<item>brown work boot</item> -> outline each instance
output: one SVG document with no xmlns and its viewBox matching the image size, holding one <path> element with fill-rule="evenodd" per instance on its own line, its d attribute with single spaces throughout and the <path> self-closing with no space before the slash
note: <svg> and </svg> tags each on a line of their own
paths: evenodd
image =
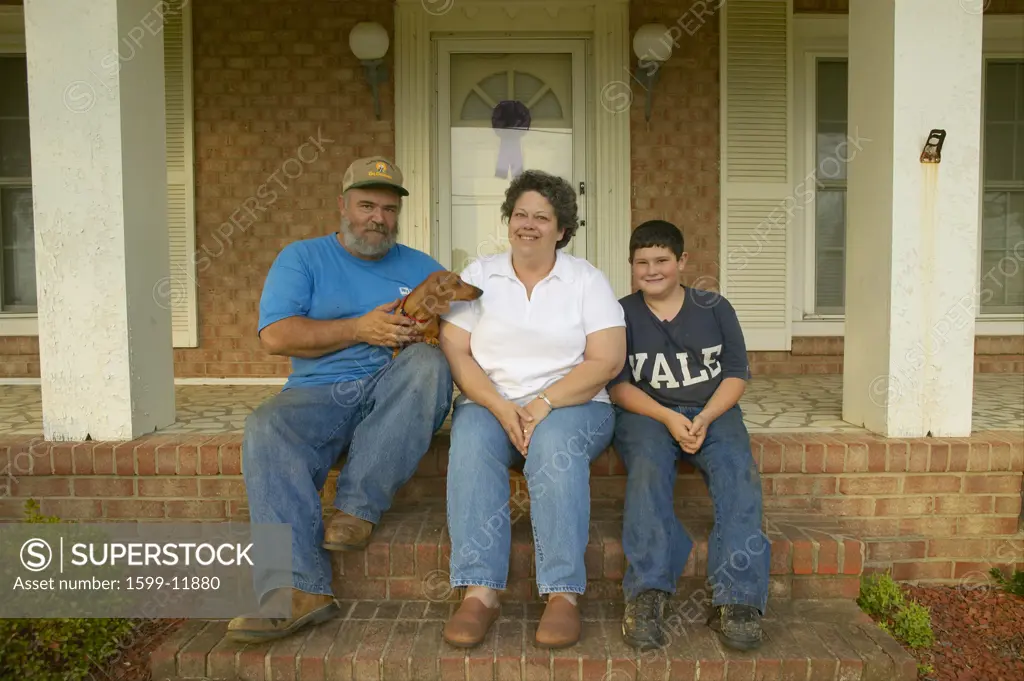
<svg viewBox="0 0 1024 681">
<path fill-rule="evenodd" d="M 479 645 L 484 639 L 490 627 L 500 614 L 500 606 L 492 608 L 487 607 L 481 600 L 475 597 L 467 597 L 462 600 L 459 608 L 446 623 L 443 632 L 444 639 L 453 646 L 464 648 L 470 648 Z"/>
<path fill-rule="evenodd" d="M 374 528 L 374 524 L 341 511 L 336 511 L 327 524 L 325 528 L 323 548 L 333 551 L 358 550 L 366 547 Z"/>
<path fill-rule="evenodd" d="M 294 588 L 281 588 L 273 591 L 259 611 L 253 614 L 237 617 L 228 622 L 227 637 L 237 642 L 261 642 L 285 637 L 309 625 L 322 623 L 340 614 L 340 608 L 332 595 L 311 594 Z M 280 613 L 283 599 L 285 609 L 290 598 L 291 617 L 284 617 L 264 614 L 268 612 Z"/>
<path fill-rule="evenodd" d="M 577 606 L 558 594 L 554 594 L 549 597 L 535 636 L 536 644 L 541 648 L 561 648 L 570 646 L 578 642 L 581 632 L 581 622 Z"/>
</svg>

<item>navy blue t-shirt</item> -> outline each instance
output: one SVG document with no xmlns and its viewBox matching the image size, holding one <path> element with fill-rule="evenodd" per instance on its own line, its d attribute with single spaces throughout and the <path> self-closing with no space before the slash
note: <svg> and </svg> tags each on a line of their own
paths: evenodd
<svg viewBox="0 0 1024 681">
<path fill-rule="evenodd" d="M 685 293 L 684 302 L 676 316 L 668 321 L 660 320 L 647 305 L 640 290 L 619 300 L 625 312 L 627 340 L 627 361 L 621 373 L 608 384 L 608 388 L 622 381 L 630 381 L 661 404 L 668 407 L 704 407 L 724 378 L 733 377 L 749 380 L 750 374 L 744 338 L 735 310 L 725 298 L 714 292 L 684 287 Z"/>
</svg>

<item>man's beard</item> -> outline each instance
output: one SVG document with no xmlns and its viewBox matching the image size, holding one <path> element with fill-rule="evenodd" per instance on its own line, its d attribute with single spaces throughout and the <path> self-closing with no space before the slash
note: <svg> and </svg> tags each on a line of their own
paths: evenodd
<svg viewBox="0 0 1024 681">
<path fill-rule="evenodd" d="M 355 253 L 367 257 L 374 258 L 383 256 L 396 244 L 398 228 L 397 223 L 393 232 L 388 233 L 386 225 L 373 225 L 373 229 L 380 227 L 382 238 L 378 243 L 372 243 L 368 238 L 356 236 L 352 231 L 350 221 L 346 218 L 341 218 L 341 230 L 344 245 Z"/>
</svg>

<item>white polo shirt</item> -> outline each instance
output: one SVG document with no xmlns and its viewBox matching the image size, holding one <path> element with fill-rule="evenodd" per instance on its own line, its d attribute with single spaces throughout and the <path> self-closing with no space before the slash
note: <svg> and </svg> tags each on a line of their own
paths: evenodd
<svg viewBox="0 0 1024 681">
<path fill-rule="evenodd" d="M 585 259 L 572 256 L 558 249 L 555 265 L 550 273 L 535 286 L 528 300 L 524 284 L 518 279 L 512 266 L 510 252 L 477 259 L 469 264 L 461 274 L 463 280 L 483 290 L 483 295 L 475 301 L 453 303 L 445 320 L 471 333 L 471 351 L 475 359 L 504 397 L 521 405 L 525 405 L 583 361 L 588 334 L 611 327 L 625 327 L 624 312 L 604 274 Z M 606 389 L 602 388 L 593 400 L 610 402 Z"/>
</svg>

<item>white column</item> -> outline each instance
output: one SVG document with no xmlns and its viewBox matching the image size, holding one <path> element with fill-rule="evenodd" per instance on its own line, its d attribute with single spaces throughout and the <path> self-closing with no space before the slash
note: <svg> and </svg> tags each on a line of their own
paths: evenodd
<svg viewBox="0 0 1024 681">
<path fill-rule="evenodd" d="M 852 0 L 849 17 L 849 135 L 857 141 L 848 156 L 847 251 L 843 419 L 887 436 L 967 436 L 971 430 L 975 317 L 978 282 L 977 258 L 979 233 L 982 15 L 964 10 L 963 0 Z M 944 129 L 946 136 L 939 163 L 921 163 L 921 154 L 931 129 Z"/>
<path fill-rule="evenodd" d="M 162 4 L 151 0 L 25 0 L 25 7 L 44 438 L 56 440 L 129 440 L 175 422 L 170 312 L 153 293 L 169 275 L 165 142 Z"/>
</svg>

